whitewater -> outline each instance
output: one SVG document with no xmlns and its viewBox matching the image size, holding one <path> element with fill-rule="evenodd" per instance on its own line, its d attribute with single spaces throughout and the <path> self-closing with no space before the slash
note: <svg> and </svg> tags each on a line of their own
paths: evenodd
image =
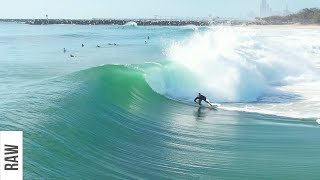
<svg viewBox="0 0 320 180">
<path fill-rule="evenodd" d="M 176 66 L 170 65 L 160 65 L 158 70 L 153 69 L 151 73 L 147 74 L 146 78 L 152 88 L 159 93 L 178 100 L 192 101 L 194 95 L 200 92 L 207 95 L 212 101 L 224 104 L 222 108 L 228 110 L 262 113 L 297 118 L 316 118 L 320 116 L 318 109 L 320 108 L 320 94 L 318 90 L 320 86 L 319 75 L 320 40 L 314 37 L 317 30 L 308 33 L 302 32 L 298 33 L 290 30 L 285 29 L 280 31 L 271 29 L 267 32 L 261 29 L 246 28 L 240 27 L 235 28 L 225 27 L 214 27 L 202 32 L 195 31 L 191 36 L 179 41 L 170 42 L 165 51 L 166 57 Z"/>
</svg>

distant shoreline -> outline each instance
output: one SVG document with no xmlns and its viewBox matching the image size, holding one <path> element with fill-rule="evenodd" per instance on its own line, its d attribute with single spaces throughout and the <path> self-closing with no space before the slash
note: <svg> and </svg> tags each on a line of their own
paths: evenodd
<svg viewBox="0 0 320 180">
<path fill-rule="evenodd" d="M 125 25 L 152 26 L 184 26 L 188 25 L 203 26 L 226 25 L 235 26 L 255 26 L 260 25 L 275 26 L 279 26 L 283 27 L 288 26 L 292 27 L 293 26 L 298 27 L 303 26 L 318 27 L 320 24 L 320 8 L 306 8 L 296 13 L 283 16 L 256 17 L 255 20 L 247 20 L 227 19 L 219 18 L 219 17 L 207 19 L 203 19 L 199 18 L 195 19 L 172 19 L 174 18 L 160 19 L 156 18 L 152 19 L 91 19 L 28 19 L 0 19 L 0 22 L 15 22 L 28 24 L 33 25 L 40 25 L 61 24 L 84 25 Z"/>
<path fill-rule="evenodd" d="M 210 21 L 212 22 L 207 21 L 185 20 L 173 20 L 141 19 L 0 19 L 0 22 L 12 22 L 23 23 L 33 25 L 43 25 L 62 24 L 83 25 L 125 25 L 128 23 L 133 22 L 137 24 L 135 25 L 142 26 L 182 26 L 189 25 L 202 26 L 206 26 L 219 23 L 219 24 L 227 22 L 225 21 Z"/>
<path fill-rule="evenodd" d="M 251 21 L 229 20 L 219 20 L 221 19 L 209 21 L 201 20 L 198 21 L 194 20 L 174 20 L 140 19 L 82 19 L 0 19 L 0 22 L 5 22 L 22 23 L 32 25 L 59 25 L 57 24 L 70 25 L 125 25 L 129 23 L 135 23 L 139 26 L 184 26 L 188 25 L 203 26 L 218 26 L 222 25 L 233 26 L 259 27 L 271 27 L 275 28 L 278 27 L 293 28 L 291 27 L 300 28 L 320 28 L 320 24 L 298 24 L 300 23 L 293 24 L 287 23 L 289 24 L 277 24 L 267 23 L 264 21 Z"/>
<path fill-rule="evenodd" d="M 248 25 L 245 27 L 258 28 L 288 28 L 303 29 L 307 28 L 308 29 L 320 29 L 320 24 L 288 24 L 274 25 L 270 24 L 266 25 L 257 25 L 251 24 L 253 25 Z"/>
</svg>

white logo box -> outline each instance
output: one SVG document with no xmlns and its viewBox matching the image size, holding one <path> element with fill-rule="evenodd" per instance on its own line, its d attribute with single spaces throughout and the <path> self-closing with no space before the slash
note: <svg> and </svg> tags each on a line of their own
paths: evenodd
<svg viewBox="0 0 320 180">
<path fill-rule="evenodd" d="M 23 132 L 21 131 L 0 131 L 0 180 L 22 180 L 23 178 Z"/>
</svg>

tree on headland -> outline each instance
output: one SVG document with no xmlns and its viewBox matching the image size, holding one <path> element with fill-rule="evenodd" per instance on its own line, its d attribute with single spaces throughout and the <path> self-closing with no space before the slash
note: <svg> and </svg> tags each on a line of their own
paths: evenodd
<svg viewBox="0 0 320 180">
<path fill-rule="evenodd" d="M 320 9 L 318 8 L 307 8 L 303 9 L 297 13 L 292 14 L 285 16 L 273 16 L 262 18 L 257 18 L 257 20 L 262 20 L 266 22 L 268 24 L 293 24 L 297 23 L 304 24 L 320 24 Z"/>
</svg>

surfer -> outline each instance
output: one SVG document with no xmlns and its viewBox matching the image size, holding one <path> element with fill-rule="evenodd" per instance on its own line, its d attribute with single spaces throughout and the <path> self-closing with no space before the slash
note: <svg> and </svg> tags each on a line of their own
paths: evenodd
<svg viewBox="0 0 320 180">
<path fill-rule="evenodd" d="M 201 105 L 201 101 L 205 101 L 208 105 L 212 107 L 212 105 L 207 99 L 205 96 L 199 93 L 198 92 L 198 96 L 194 99 L 194 102 L 198 103 L 197 102 L 196 100 L 199 100 L 198 104 L 199 102 L 199 105 Z"/>
</svg>

